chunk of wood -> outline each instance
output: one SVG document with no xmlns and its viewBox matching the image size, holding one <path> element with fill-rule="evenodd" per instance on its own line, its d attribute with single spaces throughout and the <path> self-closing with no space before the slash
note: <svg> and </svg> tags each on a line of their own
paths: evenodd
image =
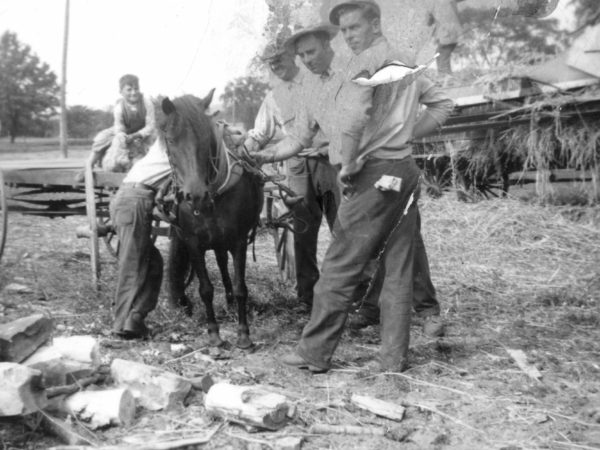
<svg viewBox="0 0 600 450">
<path fill-rule="evenodd" d="M 251 426 L 271 430 L 277 430 L 285 426 L 289 418 L 290 403 L 284 395 L 271 392 L 259 386 L 239 386 L 226 383 L 216 383 L 209 390 L 205 398 L 205 407 L 208 412 Z"/>
<path fill-rule="evenodd" d="M 89 427 L 94 430 L 102 427 L 106 427 L 112 425 L 123 425 L 128 426 L 133 422 L 135 415 L 135 401 L 133 396 L 128 389 L 121 388 L 117 389 L 94 391 L 80 391 L 70 396 L 65 399 L 65 406 L 82 421 L 89 423 Z"/>
<path fill-rule="evenodd" d="M 72 337 L 56 338 L 50 343 L 39 348 L 30 356 L 21 363 L 25 365 L 42 371 L 44 375 L 44 382 L 47 387 L 63 385 L 79 379 L 91 376 L 100 363 L 100 358 L 97 340 L 89 336 L 70 336 Z"/>
<path fill-rule="evenodd" d="M 64 337 L 55 337 L 52 342 L 52 347 L 66 359 L 83 363 L 89 364 L 94 368 L 100 366 L 100 355 L 98 342 L 93 336 L 79 335 L 74 336 Z"/>
<path fill-rule="evenodd" d="M 111 375 L 116 384 L 122 387 L 127 387 L 131 392 L 140 405 L 149 410 L 155 410 L 166 409 L 182 402 L 191 390 L 191 384 L 189 380 L 185 378 L 158 368 L 140 363 L 121 359 L 115 359 L 111 365 Z"/>
<path fill-rule="evenodd" d="M 43 388 L 41 372 L 16 363 L 8 362 L 2 362 L 0 365 L 0 416 L 8 416 L 29 414 L 44 408 L 47 404 L 47 399 Z"/>
<path fill-rule="evenodd" d="M 522 350 L 516 349 L 512 349 L 506 348 L 507 353 L 508 353 L 518 366 L 526 375 L 535 380 L 538 381 L 542 378 L 542 375 L 536 367 L 528 363 L 526 354 Z"/>
<path fill-rule="evenodd" d="M 353 394 L 351 398 L 351 402 L 360 408 L 369 411 L 378 416 L 387 418 L 392 420 L 399 421 L 403 420 L 405 412 L 405 408 L 401 405 L 396 404 L 371 397 Z"/>
<path fill-rule="evenodd" d="M 41 314 L 36 314 L 4 324 L 0 325 L 0 361 L 21 362 L 30 355 L 50 338 L 53 330 L 53 320 Z"/>
</svg>

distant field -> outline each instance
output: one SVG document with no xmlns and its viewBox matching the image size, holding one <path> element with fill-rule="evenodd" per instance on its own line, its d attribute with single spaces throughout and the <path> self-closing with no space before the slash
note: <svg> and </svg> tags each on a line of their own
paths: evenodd
<svg viewBox="0 0 600 450">
<path fill-rule="evenodd" d="M 47 159 L 62 158 L 60 147 L 60 143 L 58 138 L 39 138 L 23 137 L 17 138 L 16 143 L 10 143 L 10 138 L 4 137 L 0 139 L 0 161 L 4 160 L 31 159 Z M 68 153 L 67 155 L 69 159 L 84 159 L 87 157 L 92 141 L 91 139 L 69 139 L 68 144 Z"/>
</svg>

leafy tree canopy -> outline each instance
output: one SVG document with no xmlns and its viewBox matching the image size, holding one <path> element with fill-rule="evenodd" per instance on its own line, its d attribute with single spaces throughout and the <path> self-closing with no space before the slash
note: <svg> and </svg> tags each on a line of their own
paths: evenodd
<svg viewBox="0 0 600 450">
<path fill-rule="evenodd" d="M 57 96 L 59 91 L 56 75 L 50 70 L 49 65 L 41 61 L 36 54 L 32 53 L 30 46 L 20 43 L 15 32 L 7 31 L 0 37 L 0 121 L 13 142 L 17 135 L 21 135 L 27 133 L 30 126 L 35 123 L 48 118 L 56 113 L 55 108 L 59 104 Z"/>
<path fill-rule="evenodd" d="M 268 84 L 257 77 L 249 76 L 240 77 L 228 82 L 220 99 L 228 110 L 226 114 L 231 116 L 233 121 L 242 121 L 248 130 L 253 127 L 254 119 L 269 87 Z"/>
</svg>

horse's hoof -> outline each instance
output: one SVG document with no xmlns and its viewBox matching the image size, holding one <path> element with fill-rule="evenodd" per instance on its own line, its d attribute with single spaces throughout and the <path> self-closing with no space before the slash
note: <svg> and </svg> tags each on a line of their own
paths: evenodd
<svg viewBox="0 0 600 450">
<path fill-rule="evenodd" d="M 248 336 L 240 336 L 237 341 L 236 346 L 241 349 L 249 349 L 253 347 L 254 345 L 253 343 Z"/>
</svg>

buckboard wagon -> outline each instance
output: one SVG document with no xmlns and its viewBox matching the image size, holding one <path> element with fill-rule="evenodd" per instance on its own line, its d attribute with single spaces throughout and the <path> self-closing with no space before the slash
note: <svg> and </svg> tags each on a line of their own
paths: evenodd
<svg viewBox="0 0 600 450">
<path fill-rule="evenodd" d="M 0 162 L 0 263 L 6 245 L 10 245 L 9 234 L 10 228 L 8 220 L 9 213 L 52 218 L 63 218 L 71 216 L 87 216 L 87 225 L 70 231 L 79 238 L 89 238 L 91 272 L 94 285 L 98 286 L 101 271 L 100 258 L 100 239 L 104 242 L 109 253 L 116 256 L 118 251 L 118 240 L 110 222 L 109 204 L 112 197 L 118 189 L 126 174 L 94 170 L 82 160 L 55 159 L 51 160 L 20 160 Z M 283 204 L 277 185 L 268 182 L 265 186 L 265 206 L 262 219 L 262 226 L 267 229 L 273 238 L 280 275 L 283 280 L 295 280 L 295 271 L 291 229 L 288 223 L 290 216 Z M 155 214 L 153 226 L 153 236 L 168 236 L 170 231 L 169 225 L 161 221 L 159 216 Z M 76 182 L 76 175 L 85 172 L 85 182 Z"/>
</svg>

